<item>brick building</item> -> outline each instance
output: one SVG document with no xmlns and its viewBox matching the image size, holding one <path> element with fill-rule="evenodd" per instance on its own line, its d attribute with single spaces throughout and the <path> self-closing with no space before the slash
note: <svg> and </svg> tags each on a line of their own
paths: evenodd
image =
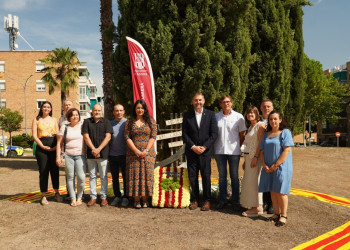
<svg viewBox="0 0 350 250">
<path fill-rule="evenodd" d="M 350 147 L 350 105 L 348 105 L 345 110 L 342 111 L 339 115 L 340 117 L 337 122 L 333 124 L 327 121 L 321 124 L 319 123 L 317 127 L 317 135 L 319 139 L 319 143 L 325 142 L 331 145 L 336 145 L 337 139 L 335 135 L 336 132 L 340 132 L 339 145 L 342 146 Z M 336 66 L 330 69 L 325 70 L 324 73 L 326 75 L 333 73 L 333 77 L 338 80 L 339 84 L 348 85 L 350 89 L 350 62 L 344 63 L 346 64 Z"/>
<path fill-rule="evenodd" d="M 61 98 L 60 91 L 56 90 L 52 95 L 49 95 L 48 88 L 41 79 L 44 74 L 39 71 L 45 66 L 39 61 L 45 57 L 52 51 L 0 51 L 0 73 L 4 76 L 0 78 L 1 100 L 1 105 L 5 106 L 13 111 L 17 110 L 24 118 L 21 131 L 13 133 L 13 135 L 25 133 L 25 113 L 24 86 L 28 78 L 26 89 L 26 96 L 27 130 L 28 134 L 32 134 L 32 121 L 37 116 L 41 103 L 46 100 L 51 102 L 53 107 L 53 117 L 59 118 L 61 115 Z M 75 107 L 79 109 L 79 91 L 77 87 L 76 89 L 70 90 L 67 99 L 72 100 Z"/>
</svg>

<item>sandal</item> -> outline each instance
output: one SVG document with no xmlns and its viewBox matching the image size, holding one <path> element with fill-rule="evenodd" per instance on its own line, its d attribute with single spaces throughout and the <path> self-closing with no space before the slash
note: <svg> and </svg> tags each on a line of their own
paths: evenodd
<svg viewBox="0 0 350 250">
<path fill-rule="evenodd" d="M 276 220 L 275 226 L 280 227 L 285 225 L 286 224 L 286 220 L 285 222 L 278 220 L 277 222 Z M 280 215 L 280 218 L 285 218 L 287 221 L 287 216 Z"/>
<path fill-rule="evenodd" d="M 70 205 L 70 206 L 75 207 L 77 206 L 76 200 L 73 200 Z"/>
<path fill-rule="evenodd" d="M 82 205 L 82 199 L 80 198 L 78 198 L 76 202 L 76 204 L 77 206 Z"/>
<path fill-rule="evenodd" d="M 143 201 L 142 209 L 143 208 L 148 208 L 149 206 L 148 201 Z"/>
<path fill-rule="evenodd" d="M 44 195 L 41 199 L 40 204 L 43 205 L 48 205 L 49 204 L 45 196 Z"/>
<path fill-rule="evenodd" d="M 274 214 L 273 216 L 265 218 L 266 222 L 267 221 L 277 222 L 279 219 L 281 215 L 277 214 Z"/>
<path fill-rule="evenodd" d="M 140 201 L 135 201 L 134 204 L 134 208 L 139 209 L 141 209 L 141 205 Z"/>
</svg>

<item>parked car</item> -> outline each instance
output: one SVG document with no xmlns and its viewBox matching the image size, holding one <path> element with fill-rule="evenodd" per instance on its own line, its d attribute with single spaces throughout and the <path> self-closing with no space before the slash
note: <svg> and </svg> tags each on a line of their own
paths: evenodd
<svg viewBox="0 0 350 250">
<path fill-rule="evenodd" d="M 6 145 L 5 150 L 5 154 L 4 156 L 8 157 L 12 157 L 23 156 L 24 149 L 22 147 L 18 146 L 14 146 L 10 147 L 9 145 Z M 1 142 L 0 145 L 0 156 L 3 156 L 3 146 Z"/>
</svg>

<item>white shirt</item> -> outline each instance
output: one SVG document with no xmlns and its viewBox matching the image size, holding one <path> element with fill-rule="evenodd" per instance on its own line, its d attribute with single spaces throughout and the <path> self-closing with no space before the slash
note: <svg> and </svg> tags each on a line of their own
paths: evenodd
<svg viewBox="0 0 350 250">
<path fill-rule="evenodd" d="M 246 127 L 245 122 L 243 115 L 231 109 L 230 115 L 226 116 L 221 111 L 215 115 L 218 125 L 218 137 L 214 145 L 215 154 L 237 155 L 241 155 L 240 145 L 240 141 L 239 132 L 246 131 Z"/>
<path fill-rule="evenodd" d="M 203 108 L 202 108 L 200 113 L 198 113 L 195 109 L 195 114 L 197 122 L 198 128 L 200 128 L 200 125 L 203 112 Z"/>
</svg>

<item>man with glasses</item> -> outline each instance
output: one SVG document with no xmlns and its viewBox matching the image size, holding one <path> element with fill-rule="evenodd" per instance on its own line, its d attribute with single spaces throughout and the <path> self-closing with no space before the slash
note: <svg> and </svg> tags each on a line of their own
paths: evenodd
<svg viewBox="0 0 350 250">
<path fill-rule="evenodd" d="M 218 137 L 214 145 L 215 155 L 215 159 L 217 163 L 219 175 L 219 204 L 217 205 L 217 209 L 222 209 L 227 203 L 227 162 L 229 166 L 229 172 L 231 180 L 232 194 L 232 202 L 234 211 L 237 212 L 241 210 L 239 195 L 239 180 L 238 171 L 241 152 L 240 148 L 245 139 L 246 127 L 243 115 L 237 112 L 232 109 L 232 98 L 228 95 L 223 95 L 220 99 L 220 105 L 222 109 L 219 113 L 216 114 L 216 118 L 218 125 Z"/>
</svg>

